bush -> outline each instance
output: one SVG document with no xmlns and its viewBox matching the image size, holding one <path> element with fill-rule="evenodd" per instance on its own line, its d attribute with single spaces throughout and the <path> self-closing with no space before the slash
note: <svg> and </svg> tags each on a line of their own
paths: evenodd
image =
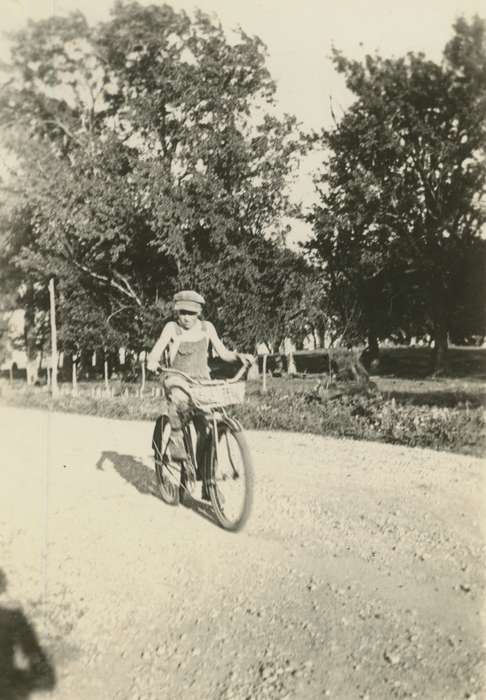
<svg viewBox="0 0 486 700">
<path fill-rule="evenodd" d="M 333 397 L 318 390 L 299 390 L 287 393 L 272 388 L 264 396 L 250 383 L 247 402 L 229 409 L 242 423 L 246 429 L 291 431 L 378 441 L 479 455 L 484 456 L 486 443 L 484 412 L 482 408 L 470 408 L 466 405 L 454 407 L 434 407 L 399 403 L 393 398 L 387 398 L 377 391 L 366 393 L 342 393 Z M 124 419 L 154 420 L 161 412 L 162 399 L 149 394 L 141 397 L 124 393 L 115 397 L 97 396 L 82 392 L 77 398 L 63 392 L 54 401 L 45 388 L 26 387 L 14 389 L 5 384 L 1 399 L 8 404 Z"/>
<path fill-rule="evenodd" d="M 342 394 L 333 399 L 325 400 L 319 398 L 314 391 L 297 393 L 285 396 L 272 391 L 262 397 L 252 397 L 251 401 L 235 408 L 235 412 L 247 429 L 288 430 L 359 439 L 374 440 L 398 444 L 483 455 L 486 447 L 484 413 L 482 409 L 456 408 L 444 408 L 398 404 L 395 399 L 386 399 L 378 392 L 367 394 Z"/>
</svg>

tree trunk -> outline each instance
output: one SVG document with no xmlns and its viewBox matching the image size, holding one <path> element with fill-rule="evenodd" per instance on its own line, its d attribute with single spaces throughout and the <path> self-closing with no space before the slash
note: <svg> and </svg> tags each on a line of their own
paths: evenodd
<svg viewBox="0 0 486 700">
<path fill-rule="evenodd" d="M 368 342 L 369 360 L 371 361 L 379 359 L 379 349 L 378 338 L 374 332 L 370 331 L 368 334 Z"/>
<path fill-rule="evenodd" d="M 290 351 L 287 356 L 287 374 L 290 375 L 295 375 L 296 373 L 296 368 L 295 363 L 294 356 L 292 351 Z"/>
</svg>

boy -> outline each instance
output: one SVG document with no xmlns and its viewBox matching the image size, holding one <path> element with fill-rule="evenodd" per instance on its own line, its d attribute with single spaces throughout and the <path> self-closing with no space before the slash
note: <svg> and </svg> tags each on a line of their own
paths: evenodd
<svg viewBox="0 0 486 700">
<path fill-rule="evenodd" d="M 252 360 L 251 356 L 228 350 L 221 341 L 212 323 L 200 319 L 205 301 L 201 295 L 192 290 L 184 290 L 174 295 L 173 300 L 176 320 L 167 323 L 147 359 L 147 368 L 152 371 L 157 371 L 164 352 L 168 350 L 170 367 L 181 371 L 195 379 L 204 380 L 210 379 L 208 360 L 208 352 L 210 343 L 216 353 L 226 362 L 234 362 L 238 360 L 244 363 Z M 188 417 L 190 405 L 188 395 L 183 389 L 187 384 L 182 377 L 168 374 L 163 383 L 168 400 L 168 413 L 171 429 L 169 444 L 170 459 L 177 461 L 185 460 L 187 456 L 182 437 L 182 424 Z M 204 426 L 196 417 L 196 429 L 200 436 Z"/>
</svg>

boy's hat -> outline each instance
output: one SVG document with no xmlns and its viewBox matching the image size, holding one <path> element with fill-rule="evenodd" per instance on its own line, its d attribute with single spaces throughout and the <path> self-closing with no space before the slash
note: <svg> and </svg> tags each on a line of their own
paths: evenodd
<svg viewBox="0 0 486 700">
<path fill-rule="evenodd" d="M 175 310 L 185 310 L 197 313 L 201 311 L 205 300 L 201 295 L 194 291 L 190 290 L 184 290 L 175 294 L 173 298 Z"/>
</svg>

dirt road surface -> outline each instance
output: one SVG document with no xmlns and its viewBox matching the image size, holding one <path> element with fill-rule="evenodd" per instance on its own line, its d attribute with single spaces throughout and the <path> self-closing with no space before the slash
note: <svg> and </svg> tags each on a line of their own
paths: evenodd
<svg viewBox="0 0 486 700">
<path fill-rule="evenodd" d="M 485 572 L 484 463 L 476 458 L 385 445 L 292 434 L 248 433 L 257 476 L 254 510 L 244 531 L 235 535 L 222 531 L 201 506 L 171 508 L 156 498 L 150 452 L 151 424 L 129 422 L 0 407 L 0 564 L 7 581 L 0 599 L 0 676 L 12 678 L 0 694 L 8 700 L 40 697 L 70 700 L 252 699 L 381 698 L 485 698 L 483 681 Z M 34 633 L 48 660 L 28 674 L 29 657 L 36 659 Z M 8 676 L 14 665 L 25 669 Z"/>
</svg>

